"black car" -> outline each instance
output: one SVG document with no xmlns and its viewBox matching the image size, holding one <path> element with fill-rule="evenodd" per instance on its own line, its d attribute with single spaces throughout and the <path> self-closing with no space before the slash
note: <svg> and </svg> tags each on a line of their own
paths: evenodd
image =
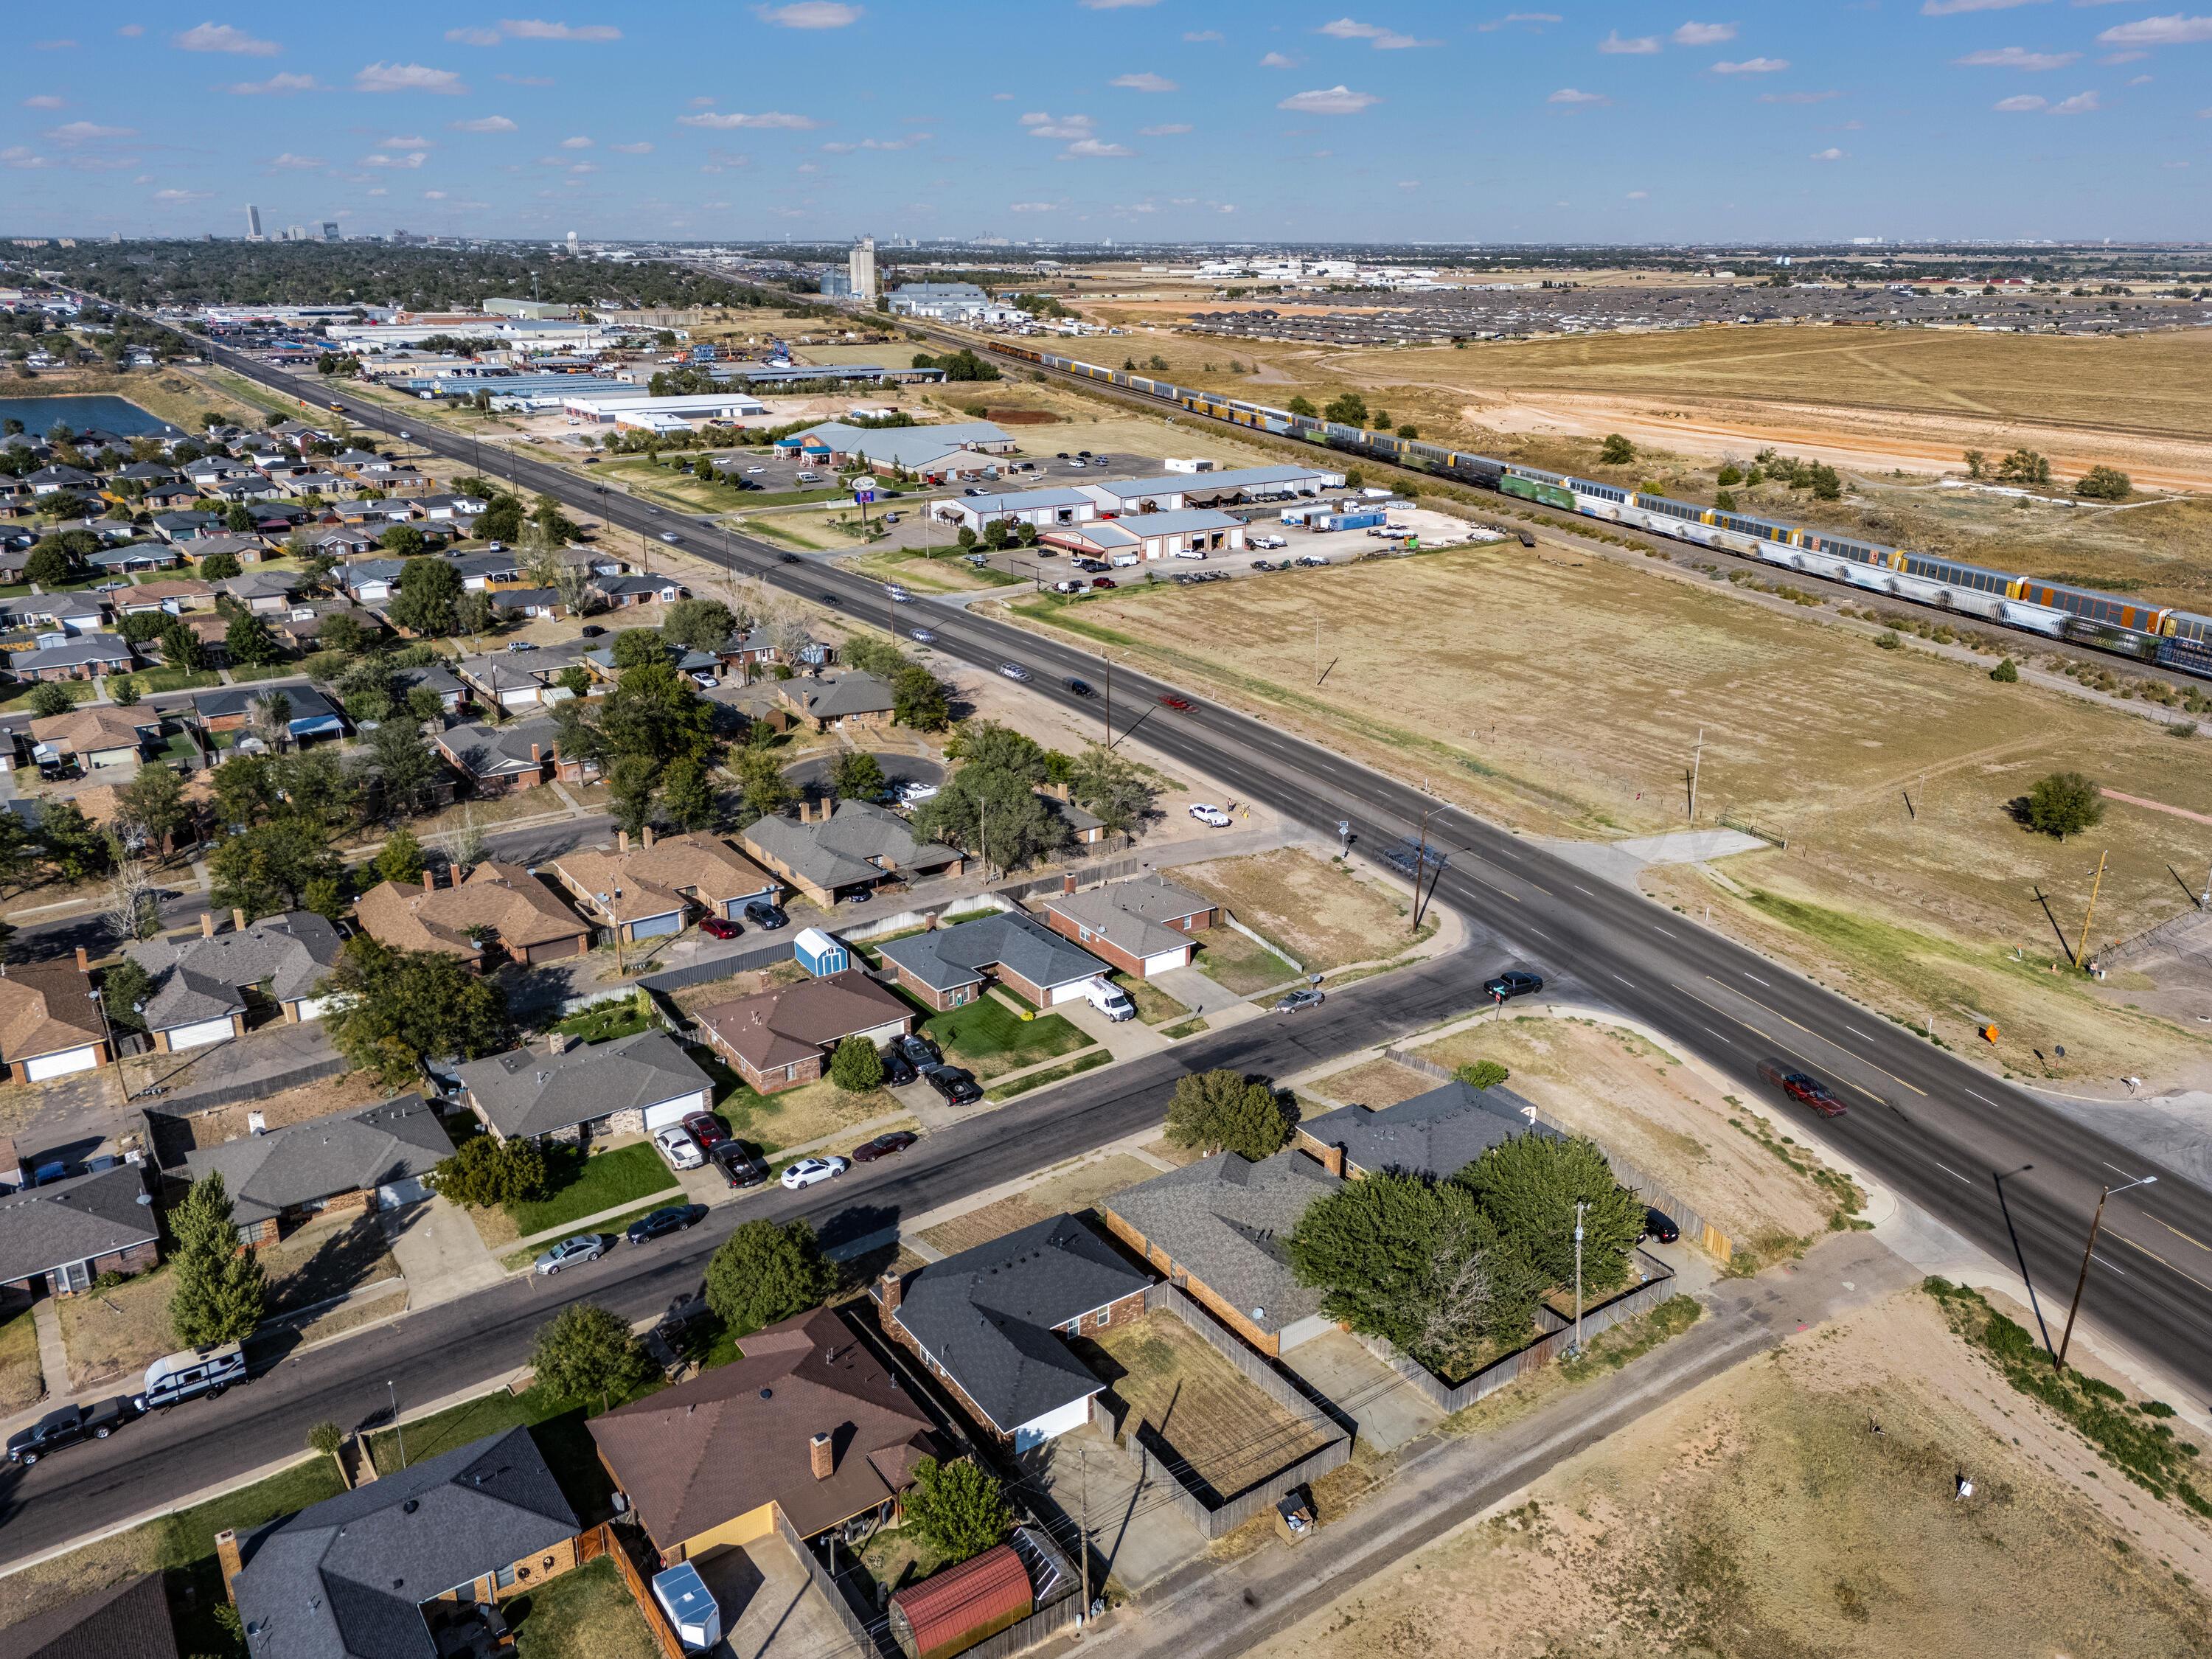
<svg viewBox="0 0 2212 1659">
<path fill-rule="evenodd" d="M 915 1067 L 901 1052 L 894 1048 L 886 1052 L 881 1056 L 884 1085 L 892 1087 L 906 1086 L 915 1081 L 917 1077 Z"/>
<path fill-rule="evenodd" d="M 1073 694 L 1080 697 L 1089 697 L 1094 695 L 1092 688 L 1082 678 L 1071 677 L 1065 682 L 1066 689 Z"/>
<path fill-rule="evenodd" d="M 94 1405 L 71 1404 L 51 1412 L 31 1426 L 8 1438 L 6 1453 L 10 1462 L 27 1467 L 51 1452 L 88 1439 L 106 1439 L 113 1430 L 142 1413 L 129 1397 L 116 1396 Z"/>
<path fill-rule="evenodd" d="M 924 1078 L 948 1104 L 965 1104 L 981 1099 L 983 1092 L 970 1074 L 958 1068 L 941 1065 L 927 1069 L 923 1073 Z"/>
<path fill-rule="evenodd" d="M 757 1150 L 744 1141 L 733 1139 L 717 1146 L 711 1153 L 712 1161 L 732 1189 L 744 1189 L 764 1183 L 769 1176 L 768 1166 Z"/>
<path fill-rule="evenodd" d="M 665 1207 L 655 1211 L 631 1224 L 624 1235 L 628 1243 L 635 1245 L 685 1230 L 705 1218 L 706 1207 L 702 1206 L 683 1205 Z"/>
<path fill-rule="evenodd" d="M 919 1137 L 912 1132 L 895 1131 L 879 1136 L 855 1148 L 851 1156 L 855 1164 L 869 1163 L 897 1154 L 917 1143 Z"/>
<path fill-rule="evenodd" d="M 930 1037 L 920 1033 L 913 1033 L 901 1038 L 898 1047 L 907 1060 L 919 1070 L 926 1070 L 942 1063 L 942 1052 Z"/>
<path fill-rule="evenodd" d="M 1647 1208 L 1643 1232 L 1638 1242 L 1655 1241 L 1661 1243 L 1674 1243 L 1679 1240 L 1680 1230 L 1672 1218 L 1656 1208 Z"/>
<path fill-rule="evenodd" d="M 1500 1003 L 1511 999 L 1540 992 L 1545 982 L 1539 975 L 1519 970 L 1509 970 L 1485 981 L 1482 988 L 1486 995 Z"/>
<path fill-rule="evenodd" d="M 788 921 L 787 916 L 780 907 L 768 901 L 757 899 L 747 903 L 744 908 L 744 918 L 756 927 L 766 931 L 772 931 L 785 927 Z"/>
<path fill-rule="evenodd" d="M 799 556 L 787 552 L 782 552 L 778 555 L 779 562 L 782 563 L 795 564 L 801 562 Z"/>
<path fill-rule="evenodd" d="M 595 624 L 586 624 L 580 630 L 580 637 L 592 638 L 603 635 L 607 631 L 604 627 Z"/>
</svg>

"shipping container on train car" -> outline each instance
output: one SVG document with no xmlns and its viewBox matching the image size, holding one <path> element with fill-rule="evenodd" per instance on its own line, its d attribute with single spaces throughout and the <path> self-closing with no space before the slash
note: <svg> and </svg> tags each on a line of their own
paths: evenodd
<svg viewBox="0 0 2212 1659">
<path fill-rule="evenodd" d="M 1504 493 L 1571 511 L 1576 510 L 1577 505 L 1573 493 L 1561 487 L 1509 472 L 1501 477 L 1499 487 Z"/>
<path fill-rule="evenodd" d="M 2145 662 L 2157 662 L 2161 639 L 2156 635 L 2074 615 L 2063 624 L 2062 635 L 2068 641 L 2095 646 L 2102 649 Z"/>
</svg>

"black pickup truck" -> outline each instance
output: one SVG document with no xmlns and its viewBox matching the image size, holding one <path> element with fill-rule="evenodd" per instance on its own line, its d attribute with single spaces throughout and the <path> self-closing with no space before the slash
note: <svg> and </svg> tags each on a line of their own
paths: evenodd
<svg viewBox="0 0 2212 1659">
<path fill-rule="evenodd" d="M 126 1396 L 118 1396 L 92 1405 L 73 1404 L 58 1408 L 9 1438 L 6 1453 L 9 1462 L 28 1467 L 51 1452 L 87 1439 L 106 1439 L 113 1430 L 142 1414 L 132 1401 Z"/>
</svg>

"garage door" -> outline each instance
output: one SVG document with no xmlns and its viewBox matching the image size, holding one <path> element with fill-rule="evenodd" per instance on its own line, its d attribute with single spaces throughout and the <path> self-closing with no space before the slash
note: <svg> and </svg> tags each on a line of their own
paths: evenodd
<svg viewBox="0 0 2212 1659">
<path fill-rule="evenodd" d="M 1189 946 L 1185 946 L 1175 951 L 1160 953 L 1146 958 L 1143 964 L 1143 972 L 1148 976 L 1186 965 L 1189 959 Z"/>
<path fill-rule="evenodd" d="M 375 1193 L 380 1209 L 391 1210 L 431 1197 L 431 1190 L 424 1178 L 417 1177 L 380 1185 Z"/>
<path fill-rule="evenodd" d="M 680 1122 L 683 1117 L 691 1113 L 706 1109 L 708 1101 L 705 1091 L 696 1091 L 685 1095 L 647 1108 L 645 1114 L 646 1128 L 648 1133 Z"/>
<path fill-rule="evenodd" d="M 228 1016 L 220 1018 L 199 1022 L 174 1029 L 168 1036 L 172 1051 L 179 1051 L 222 1041 L 233 1036 L 232 1024 Z"/>
<path fill-rule="evenodd" d="M 632 925 L 631 932 L 634 939 L 668 936 L 680 931 L 683 920 L 681 912 L 673 912 L 638 921 Z"/>
<path fill-rule="evenodd" d="M 1083 1000 L 1085 981 L 1079 981 L 1073 984 L 1054 988 L 1048 994 L 1048 1006 L 1056 1006 Z"/>
<path fill-rule="evenodd" d="M 97 1048 L 87 1047 L 34 1058 L 26 1062 L 24 1071 L 27 1080 L 40 1081 L 94 1068 L 99 1062 Z"/>
</svg>

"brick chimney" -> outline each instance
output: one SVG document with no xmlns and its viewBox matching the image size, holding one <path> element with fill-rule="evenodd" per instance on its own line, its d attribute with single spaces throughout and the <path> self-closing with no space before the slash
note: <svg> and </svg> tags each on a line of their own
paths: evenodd
<svg viewBox="0 0 2212 1659">
<path fill-rule="evenodd" d="M 1051 792 L 1054 797 L 1063 803 L 1071 801 L 1070 786 L 1066 781 L 1053 783 Z"/>
<path fill-rule="evenodd" d="M 566 1053 L 570 1039 L 568 1034 L 556 1030 L 549 1036 L 548 1054 L 557 1055 Z"/>
<path fill-rule="evenodd" d="M 436 884 L 436 875 L 434 868 L 426 868 L 422 873 L 423 888 L 426 892 L 434 892 Z"/>
<path fill-rule="evenodd" d="M 222 1578 L 227 1599 L 234 1604 L 234 1581 L 242 1571 L 242 1559 L 235 1529 L 225 1528 L 216 1534 L 215 1541 L 219 1567 Z"/>
<path fill-rule="evenodd" d="M 818 1480 L 829 1479 L 835 1470 L 835 1458 L 831 1434 L 818 1432 L 811 1437 L 809 1443 L 811 1468 L 813 1476 Z"/>
<path fill-rule="evenodd" d="M 1321 1162 L 1328 1173 L 1340 1178 L 1345 1176 L 1346 1156 L 1345 1146 L 1340 1143 L 1325 1145 L 1321 1150 Z"/>
<path fill-rule="evenodd" d="M 242 933 L 246 931 L 247 924 L 244 910 L 240 908 L 233 908 L 232 915 L 234 933 Z"/>
<path fill-rule="evenodd" d="M 87 948 L 81 945 L 76 947 L 75 955 L 76 965 L 79 972 L 88 972 L 89 965 Z"/>
<path fill-rule="evenodd" d="M 626 855 L 630 850 L 630 836 L 627 830 L 618 830 L 617 838 L 619 853 Z"/>
<path fill-rule="evenodd" d="M 656 832 L 649 823 L 642 828 L 642 846 L 647 848 L 650 848 L 655 844 Z"/>
<path fill-rule="evenodd" d="M 534 742 L 531 748 L 531 759 L 533 765 L 542 765 L 541 745 Z"/>
<path fill-rule="evenodd" d="M 204 936 L 209 938 L 215 937 L 215 919 L 213 912 L 210 910 L 203 913 L 200 919 Z"/>
<path fill-rule="evenodd" d="M 1063 896 L 1073 896 L 1077 890 L 1077 881 L 1074 873 L 1069 872 L 1063 875 L 1061 890 Z"/>
<path fill-rule="evenodd" d="M 888 1269 L 879 1276 L 876 1287 L 879 1310 L 887 1316 L 899 1307 L 902 1300 L 902 1279 L 897 1272 Z"/>
</svg>

